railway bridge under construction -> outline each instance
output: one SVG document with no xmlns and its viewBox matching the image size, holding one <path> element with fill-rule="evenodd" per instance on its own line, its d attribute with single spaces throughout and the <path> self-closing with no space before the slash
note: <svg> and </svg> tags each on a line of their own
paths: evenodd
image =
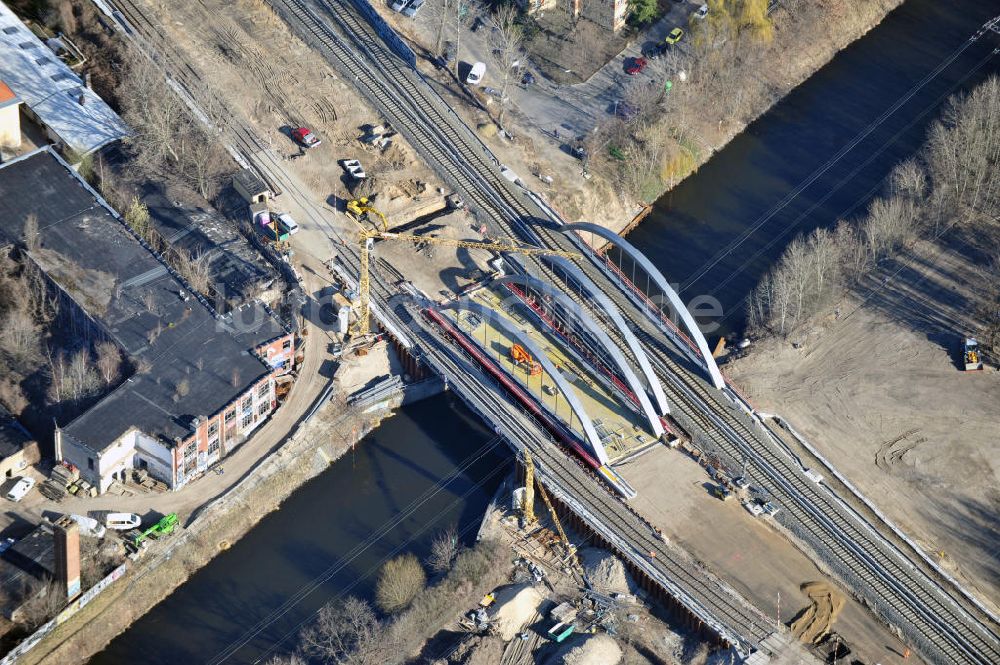
<svg viewBox="0 0 1000 665">
<path fill-rule="evenodd" d="M 503 165 L 416 69 L 414 54 L 365 0 L 268 0 L 298 34 L 337 67 L 465 201 L 492 233 L 542 247 L 577 252 L 586 257 L 577 263 L 560 257 L 506 257 L 516 274 L 547 282 L 575 303 L 576 311 L 552 296 L 542 309 L 560 324 L 551 326 L 550 335 L 570 334 L 584 356 L 589 349 L 611 374 L 610 381 L 647 421 L 657 415 L 665 426 L 681 429 L 697 444 L 761 481 L 782 509 L 776 519 L 802 542 L 887 624 L 895 627 L 927 660 L 945 663 L 1000 663 L 997 617 L 942 570 L 892 524 L 860 514 L 847 499 L 803 468 L 738 391 L 724 380 L 690 314 L 658 270 L 628 242 L 592 224 L 568 224 Z M 485 349 L 452 318 L 415 292 L 401 296 L 395 287 L 379 282 L 381 304 L 373 310 L 476 411 L 495 426 L 515 450 L 530 449 L 538 475 L 553 496 L 673 599 L 704 629 L 743 652 L 766 649 L 766 638 L 779 628 L 723 582 L 658 539 L 646 521 L 627 506 L 628 488 L 606 462 L 593 427 L 573 429 Z M 605 253 L 595 253 L 582 237 L 587 232 L 604 238 L 636 264 L 655 288 L 641 288 Z M 536 303 L 546 300 L 546 290 L 506 283 Z M 687 335 L 672 322 L 669 309 L 679 318 Z M 620 352 L 609 353 L 608 338 Z M 587 320 L 605 331 L 598 335 Z"/>
<path fill-rule="evenodd" d="M 888 521 L 858 512 L 850 501 L 805 468 L 718 369 L 692 316 L 656 267 L 625 240 L 592 223 L 569 224 L 506 169 L 415 68 L 416 57 L 365 0 L 267 0 L 271 7 L 309 44 L 360 90 L 494 234 L 542 247 L 579 253 L 584 259 L 504 256 L 508 275 L 485 286 L 493 301 L 469 294 L 463 299 L 437 303 L 413 286 L 373 274 L 371 312 L 403 350 L 444 378 L 448 386 L 502 435 L 516 453 L 531 452 L 536 475 L 559 505 L 626 561 L 632 569 L 705 634 L 746 654 L 768 655 L 768 636 L 785 630 L 689 555 L 664 541 L 627 502 L 634 492 L 614 470 L 614 456 L 581 387 L 608 395 L 632 415 L 653 444 L 679 436 L 760 481 L 782 510 L 776 518 L 884 622 L 894 627 L 930 662 L 983 664 L 1000 662 L 997 616 L 951 578 Z M 283 178 L 283 166 L 245 126 L 238 126 L 231 148 L 241 161 L 276 183 Z M 125 0 L 113 0 L 115 19 L 130 36 L 162 50 L 171 47 Z M 525 346 L 542 366 L 535 391 L 531 372 L 519 371 L 496 353 L 490 334 Z M 584 240 L 588 233 L 610 243 L 640 271 L 639 279 Z M 346 242 L 337 269 L 343 281 L 353 282 L 361 256 Z M 165 67 L 178 89 L 186 90 L 184 64 L 166 59 Z M 567 372 L 568 365 L 590 374 L 588 380 Z M 558 365 L 549 358 L 549 345 L 559 350 Z"/>
</svg>

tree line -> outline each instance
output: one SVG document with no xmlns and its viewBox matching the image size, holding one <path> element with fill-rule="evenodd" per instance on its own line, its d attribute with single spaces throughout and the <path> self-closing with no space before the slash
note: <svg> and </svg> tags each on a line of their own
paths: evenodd
<svg viewBox="0 0 1000 665">
<path fill-rule="evenodd" d="M 865 215 L 854 220 L 840 220 L 832 230 L 820 228 L 794 239 L 779 260 L 754 289 L 748 300 L 748 325 L 753 332 L 785 336 L 840 297 L 886 259 L 892 258 L 918 238 L 937 238 L 953 226 L 963 224 L 986 232 L 979 220 L 1000 215 L 1000 78 L 993 76 L 966 95 L 955 96 L 948 101 L 941 116 L 930 129 L 928 138 L 916 156 L 897 165 L 888 176 L 884 194 L 872 200 Z M 990 266 L 984 266 L 984 288 L 1000 305 L 1000 253 Z M 1000 330 L 1000 306 L 982 310 L 987 343 L 995 346 Z"/>
</svg>

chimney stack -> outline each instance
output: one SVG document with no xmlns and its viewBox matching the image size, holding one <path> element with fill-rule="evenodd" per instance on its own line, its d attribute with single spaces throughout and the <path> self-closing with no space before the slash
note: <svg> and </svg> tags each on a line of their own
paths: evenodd
<svg viewBox="0 0 1000 665">
<path fill-rule="evenodd" d="M 65 592 L 68 600 L 72 600 L 80 594 L 81 589 L 80 566 L 80 548 L 79 525 L 68 516 L 63 516 L 54 522 L 54 538 L 56 581 Z"/>
</svg>

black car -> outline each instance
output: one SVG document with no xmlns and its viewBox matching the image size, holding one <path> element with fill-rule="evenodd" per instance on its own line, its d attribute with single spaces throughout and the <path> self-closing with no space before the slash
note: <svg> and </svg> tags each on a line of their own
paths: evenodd
<svg viewBox="0 0 1000 665">
<path fill-rule="evenodd" d="M 471 27 L 471 31 L 474 32 L 478 31 L 484 24 L 484 22 L 481 17 L 477 16 L 474 20 Z"/>
<path fill-rule="evenodd" d="M 643 56 L 649 59 L 655 59 L 660 57 L 668 51 L 669 47 L 666 43 L 661 41 L 657 43 L 651 42 L 643 46 L 642 53 Z"/>
<path fill-rule="evenodd" d="M 530 85 L 535 83 L 535 77 L 533 73 L 529 71 L 525 71 L 521 81 L 523 85 Z"/>
</svg>

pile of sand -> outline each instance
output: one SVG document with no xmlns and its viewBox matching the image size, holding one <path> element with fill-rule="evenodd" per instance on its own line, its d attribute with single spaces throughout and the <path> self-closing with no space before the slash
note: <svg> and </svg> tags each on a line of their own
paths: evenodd
<svg viewBox="0 0 1000 665">
<path fill-rule="evenodd" d="M 615 665 L 621 662 L 623 654 L 621 649 L 614 639 L 604 633 L 590 635 L 582 640 L 566 645 L 548 661 L 549 665 Z"/>
<path fill-rule="evenodd" d="M 496 600 L 490 611 L 494 626 L 500 636 L 505 642 L 514 638 L 535 615 L 543 599 L 542 595 L 530 584 L 517 584 L 499 588 L 494 593 Z"/>
<path fill-rule="evenodd" d="M 595 548 L 585 548 L 579 552 L 579 557 L 594 590 L 604 594 L 621 593 L 633 593 L 635 585 L 620 559 L 604 550 Z"/>
<path fill-rule="evenodd" d="M 837 589 L 827 582 L 811 582 L 802 584 L 800 588 L 812 600 L 811 604 L 800 613 L 791 624 L 791 632 L 801 641 L 808 644 L 816 644 L 828 633 L 845 604 L 845 600 L 843 596 Z"/>
</svg>

